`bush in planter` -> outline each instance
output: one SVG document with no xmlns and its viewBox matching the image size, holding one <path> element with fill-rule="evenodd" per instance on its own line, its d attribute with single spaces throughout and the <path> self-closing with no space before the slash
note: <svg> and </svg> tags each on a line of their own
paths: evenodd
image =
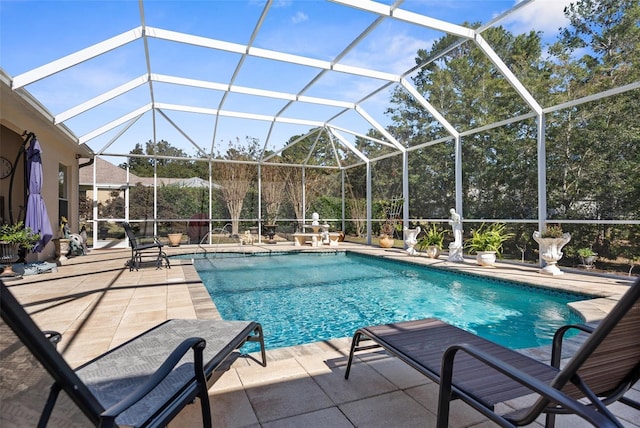
<svg viewBox="0 0 640 428">
<path fill-rule="evenodd" d="M 541 238 L 559 238 L 563 237 L 563 231 L 561 227 L 562 226 L 556 225 L 554 226 L 548 226 L 540 235 Z"/>
<path fill-rule="evenodd" d="M 7 224 L 0 226 L 0 242 L 16 245 L 27 250 L 31 250 L 40 239 L 40 235 L 32 231 L 31 228 L 25 228 L 23 222 L 19 222 L 13 225 Z"/>
<path fill-rule="evenodd" d="M 429 249 L 429 247 L 437 247 L 437 254 L 434 254 L 434 258 L 438 256 L 443 247 L 445 231 L 441 230 L 439 231 L 436 224 L 432 224 L 430 227 L 426 227 L 424 231 L 424 235 L 417 241 L 416 248 L 420 251 L 424 251 Z M 429 254 L 426 254 L 430 257 L 433 257 Z"/>
<path fill-rule="evenodd" d="M 506 224 L 502 223 L 493 223 L 488 226 L 483 223 L 479 229 L 471 231 L 471 237 L 465 242 L 465 246 L 471 253 L 475 253 L 489 251 L 495 252 L 501 258 L 503 243 L 514 236 L 514 233 L 506 233 Z"/>
<path fill-rule="evenodd" d="M 0 263 L 7 265 L 1 273 L 1 277 L 15 277 L 19 278 L 22 276 L 13 272 L 11 265 L 20 259 L 20 247 L 26 251 L 31 250 L 40 239 L 40 235 L 34 232 L 29 228 L 24 228 L 23 223 L 19 222 L 13 225 L 7 224 L 0 226 Z"/>
<path fill-rule="evenodd" d="M 585 247 L 586 248 L 581 248 L 577 250 L 578 257 L 580 258 L 582 265 L 589 267 L 591 267 L 595 261 L 596 257 L 597 257 L 597 253 L 592 250 L 591 248 Z"/>
</svg>

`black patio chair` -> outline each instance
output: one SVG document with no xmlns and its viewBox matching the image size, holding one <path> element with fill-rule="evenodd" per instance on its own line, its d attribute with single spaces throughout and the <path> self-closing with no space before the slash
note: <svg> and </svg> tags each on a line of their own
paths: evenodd
<svg viewBox="0 0 640 428">
<path fill-rule="evenodd" d="M 142 243 L 140 238 L 137 238 L 129 223 L 123 222 L 122 224 L 129 242 L 131 249 L 131 259 L 127 262 L 131 272 L 134 269 L 138 270 L 142 262 L 144 256 L 155 258 L 156 269 L 161 269 L 163 262 L 167 268 L 170 268 L 170 263 L 166 254 L 163 250 L 163 244 L 154 236 L 152 242 Z"/>
<path fill-rule="evenodd" d="M 200 399 L 204 427 L 211 427 L 210 405 L 207 390 L 231 365 L 240 355 L 238 349 L 248 341 L 261 343 L 262 366 L 266 366 L 264 343 L 261 324 L 249 321 L 193 320 L 169 320 L 147 331 L 75 369 L 71 368 L 55 348 L 55 343 L 60 340 L 60 335 L 52 331 L 42 332 L 1 280 L 0 283 L 0 307 L 1 311 L 0 336 L 0 426 L 46 426 L 85 427 L 89 425 L 104 427 L 126 426 L 135 427 L 164 427 L 188 404 Z"/>
</svg>

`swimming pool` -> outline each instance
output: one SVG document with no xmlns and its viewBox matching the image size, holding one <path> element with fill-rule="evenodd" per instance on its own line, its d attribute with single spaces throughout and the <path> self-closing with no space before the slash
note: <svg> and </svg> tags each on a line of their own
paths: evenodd
<svg viewBox="0 0 640 428">
<path fill-rule="evenodd" d="M 586 296 L 542 290 L 526 286 L 345 252 L 267 255 L 218 255 L 214 258 L 194 259 L 195 267 L 223 318 L 255 320 L 262 324 L 267 348 L 271 349 L 352 336 L 356 329 L 363 326 L 429 317 L 435 317 L 513 349 L 533 347 L 549 344 L 556 328 L 567 323 L 582 322 L 581 318 L 566 305 L 572 301 L 583 300 Z"/>
</svg>

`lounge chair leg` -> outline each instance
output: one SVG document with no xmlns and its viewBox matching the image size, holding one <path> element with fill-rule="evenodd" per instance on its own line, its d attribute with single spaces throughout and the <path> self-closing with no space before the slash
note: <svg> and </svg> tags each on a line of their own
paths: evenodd
<svg viewBox="0 0 640 428">
<path fill-rule="evenodd" d="M 546 414 L 545 423 L 545 428 L 554 428 L 555 426 L 555 417 L 556 415 L 552 413 L 548 413 Z"/>
<path fill-rule="evenodd" d="M 54 407 L 61 388 L 58 383 L 54 383 L 51 387 L 50 393 L 38 423 L 38 428 L 45 427 L 47 426 L 50 417 Z"/>
<path fill-rule="evenodd" d="M 201 407 L 203 423 L 203 428 L 212 428 L 210 404 L 208 394 L 207 383 L 205 375 L 202 369 L 203 365 L 203 351 L 206 345 L 206 344 L 203 340 L 194 350 L 194 361 L 196 369 L 196 377 L 198 384 L 199 392 L 199 396 L 201 403 Z"/>
<path fill-rule="evenodd" d="M 346 369 L 345 374 L 345 379 L 349 378 L 350 371 L 356 347 L 359 342 L 361 336 L 361 332 L 356 332 L 353 337 L 350 352 Z"/>
</svg>

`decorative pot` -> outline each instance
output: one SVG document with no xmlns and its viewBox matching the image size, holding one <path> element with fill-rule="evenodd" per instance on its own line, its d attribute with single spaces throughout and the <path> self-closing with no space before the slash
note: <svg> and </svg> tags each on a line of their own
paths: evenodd
<svg viewBox="0 0 640 428">
<path fill-rule="evenodd" d="M 384 235 L 386 236 L 380 236 L 379 239 L 379 246 L 382 248 L 392 248 L 394 245 L 394 239 L 391 237 Z"/>
<path fill-rule="evenodd" d="M 494 267 L 496 260 L 496 251 L 478 251 L 476 254 L 476 260 L 478 265 L 488 267 Z"/>
<path fill-rule="evenodd" d="M 594 264 L 597 259 L 597 254 L 585 257 L 580 257 L 581 262 L 580 266 L 585 268 L 588 269 L 592 269 L 594 266 Z"/>
<path fill-rule="evenodd" d="M 59 241 L 59 252 L 55 255 L 57 255 L 57 264 L 60 265 L 64 262 L 68 260 L 68 257 L 70 249 L 70 239 L 66 238 L 60 238 Z"/>
<path fill-rule="evenodd" d="M 11 277 L 21 277 L 21 275 L 14 272 L 12 268 L 12 264 L 19 260 L 19 245 L 14 243 L 4 242 L 0 242 L 0 264 L 6 265 L 5 266 L 3 271 L 0 275 L 0 277 L 6 278 Z"/>
<path fill-rule="evenodd" d="M 174 247 L 178 247 L 180 244 L 182 240 L 183 234 L 181 233 L 171 233 L 167 235 L 170 243 L 170 246 Z"/>
<path fill-rule="evenodd" d="M 538 230 L 533 233 L 533 239 L 539 244 L 540 252 L 540 257 L 544 260 L 546 264 L 540 271 L 540 273 L 551 275 L 560 275 L 564 273 L 558 268 L 557 263 L 563 256 L 561 250 L 570 240 L 572 236 L 568 233 L 564 233 L 562 237 L 554 238 L 543 238 Z"/>
<path fill-rule="evenodd" d="M 441 249 L 439 246 L 435 245 L 429 245 L 426 249 L 425 253 L 426 257 L 435 259 L 439 258 L 439 257 L 441 253 Z"/>
</svg>

